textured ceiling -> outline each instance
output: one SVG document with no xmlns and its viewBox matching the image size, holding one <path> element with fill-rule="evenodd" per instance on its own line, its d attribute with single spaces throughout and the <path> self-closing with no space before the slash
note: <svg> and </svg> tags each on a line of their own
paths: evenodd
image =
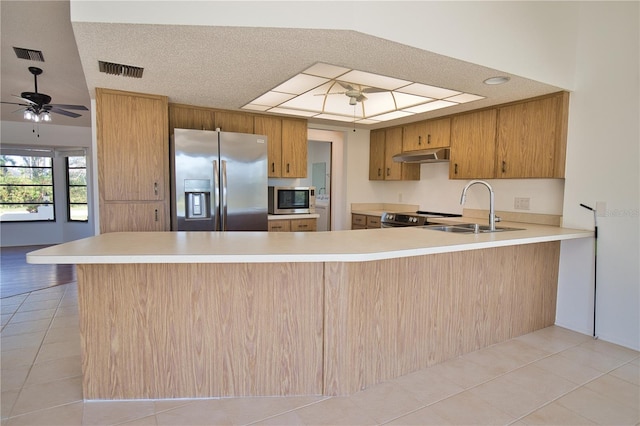
<svg viewBox="0 0 640 426">
<path fill-rule="evenodd" d="M 39 90 L 52 96 L 54 103 L 89 105 L 89 96 L 94 97 L 96 87 L 166 95 L 171 102 L 235 110 L 317 62 L 323 62 L 388 76 L 480 95 L 487 99 L 374 126 L 380 127 L 482 107 L 554 92 L 560 88 L 353 31 L 273 28 L 185 26 L 79 22 L 69 23 L 69 2 L 2 2 L 2 100 L 6 101 L 14 93 L 32 89 L 33 80 L 26 67 L 40 64 L 16 58 L 12 46 L 40 49 L 44 52 L 46 62 L 40 66 L 45 72 L 39 80 Z M 140 80 L 100 73 L 97 65 L 99 60 L 143 67 L 145 72 Z M 502 86 L 489 86 L 481 83 L 485 79 L 497 75 L 509 75 L 512 81 Z M 56 124 L 91 125 L 85 117 L 75 119 L 55 116 Z M 2 120 L 22 120 L 21 116 L 15 117 L 7 106 L 2 106 Z M 344 122 L 331 123 L 345 126 Z"/>
</svg>

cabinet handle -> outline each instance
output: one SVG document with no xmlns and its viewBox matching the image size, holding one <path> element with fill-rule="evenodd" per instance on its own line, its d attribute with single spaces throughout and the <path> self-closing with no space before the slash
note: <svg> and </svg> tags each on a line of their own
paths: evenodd
<svg viewBox="0 0 640 426">
<path fill-rule="evenodd" d="M 456 163 L 454 163 L 454 174 L 458 174 L 458 164 Z"/>
<path fill-rule="evenodd" d="M 431 136 L 432 135 L 428 134 L 427 139 L 427 144 L 430 144 L 431 142 Z"/>
<path fill-rule="evenodd" d="M 287 162 L 286 171 L 288 174 L 290 171 L 290 166 L 289 168 L 290 164 L 288 163 Z"/>
<path fill-rule="evenodd" d="M 380 168 L 378 168 L 378 175 L 377 173 L 378 177 L 380 177 L 382 173 Z"/>
<path fill-rule="evenodd" d="M 420 136 L 418 136 L 418 145 L 421 145 L 422 143 L 422 137 Z"/>
<path fill-rule="evenodd" d="M 155 220 L 157 223 L 159 219 L 158 216 L 158 209 L 155 209 Z"/>
<path fill-rule="evenodd" d="M 390 176 L 390 168 L 387 168 L 387 176 Z"/>
<path fill-rule="evenodd" d="M 304 224 L 299 225 L 300 228 L 305 228 L 309 226 L 305 224 Z"/>
<path fill-rule="evenodd" d="M 158 183 L 156 182 L 154 182 L 154 195 L 156 195 L 157 197 L 158 193 Z"/>
<path fill-rule="evenodd" d="M 502 161 L 502 173 L 506 173 L 506 161 Z"/>
<path fill-rule="evenodd" d="M 272 162 L 271 169 L 272 173 L 276 172 L 275 171 L 275 164 L 276 163 Z"/>
</svg>

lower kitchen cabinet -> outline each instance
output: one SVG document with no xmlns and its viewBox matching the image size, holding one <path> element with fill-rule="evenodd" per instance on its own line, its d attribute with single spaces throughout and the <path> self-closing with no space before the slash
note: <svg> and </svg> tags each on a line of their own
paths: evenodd
<svg viewBox="0 0 640 426">
<path fill-rule="evenodd" d="M 352 223 L 351 230 L 362 229 L 370 229 L 381 228 L 381 217 L 379 216 L 358 214 L 352 214 Z"/>
<path fill-rule="evenodd" d="M 113 202 L 103 204 L 100 209 L 100 228 L 102 233 L 131 231 L 133 230 L 142 232 L 151 231 L 165 231 L 165 206 L 164 202 L 125 202 L 117 203 Z"/>
<path fill-rule="evenodd" d="M 269 220 L 268 225 L 268 232 L 315 232 L 317 229 L 317 218 L 306 218 L 304 219 L 285 219 Z"/>
</svg>

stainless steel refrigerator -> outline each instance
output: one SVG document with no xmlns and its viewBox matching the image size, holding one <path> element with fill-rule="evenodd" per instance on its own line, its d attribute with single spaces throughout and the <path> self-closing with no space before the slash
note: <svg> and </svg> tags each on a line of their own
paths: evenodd
<svg viewBox="0 0 640 426">
<path fill-rule="evenodd" d="M 171 229 L 175 231 L 267 231 L 267 137 L 260 135 L 185 129 L 175 129 L 171 142 L 172 200 L 171 211 L 172 215 Z"/>
</svg>

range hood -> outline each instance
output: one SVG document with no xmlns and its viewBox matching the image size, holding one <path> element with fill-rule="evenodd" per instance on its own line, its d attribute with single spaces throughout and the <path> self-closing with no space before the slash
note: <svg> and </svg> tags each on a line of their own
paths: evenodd
<svg viewBox="0 0 640 426">
<path fill-rule="evenodd" d="M 450 148 L 438 148 L 432 149 L 405 152 L 392 156 L 394 162 L 407 163 L 425 163 L 448 162 L 450 157 Z"/>
</svg>

